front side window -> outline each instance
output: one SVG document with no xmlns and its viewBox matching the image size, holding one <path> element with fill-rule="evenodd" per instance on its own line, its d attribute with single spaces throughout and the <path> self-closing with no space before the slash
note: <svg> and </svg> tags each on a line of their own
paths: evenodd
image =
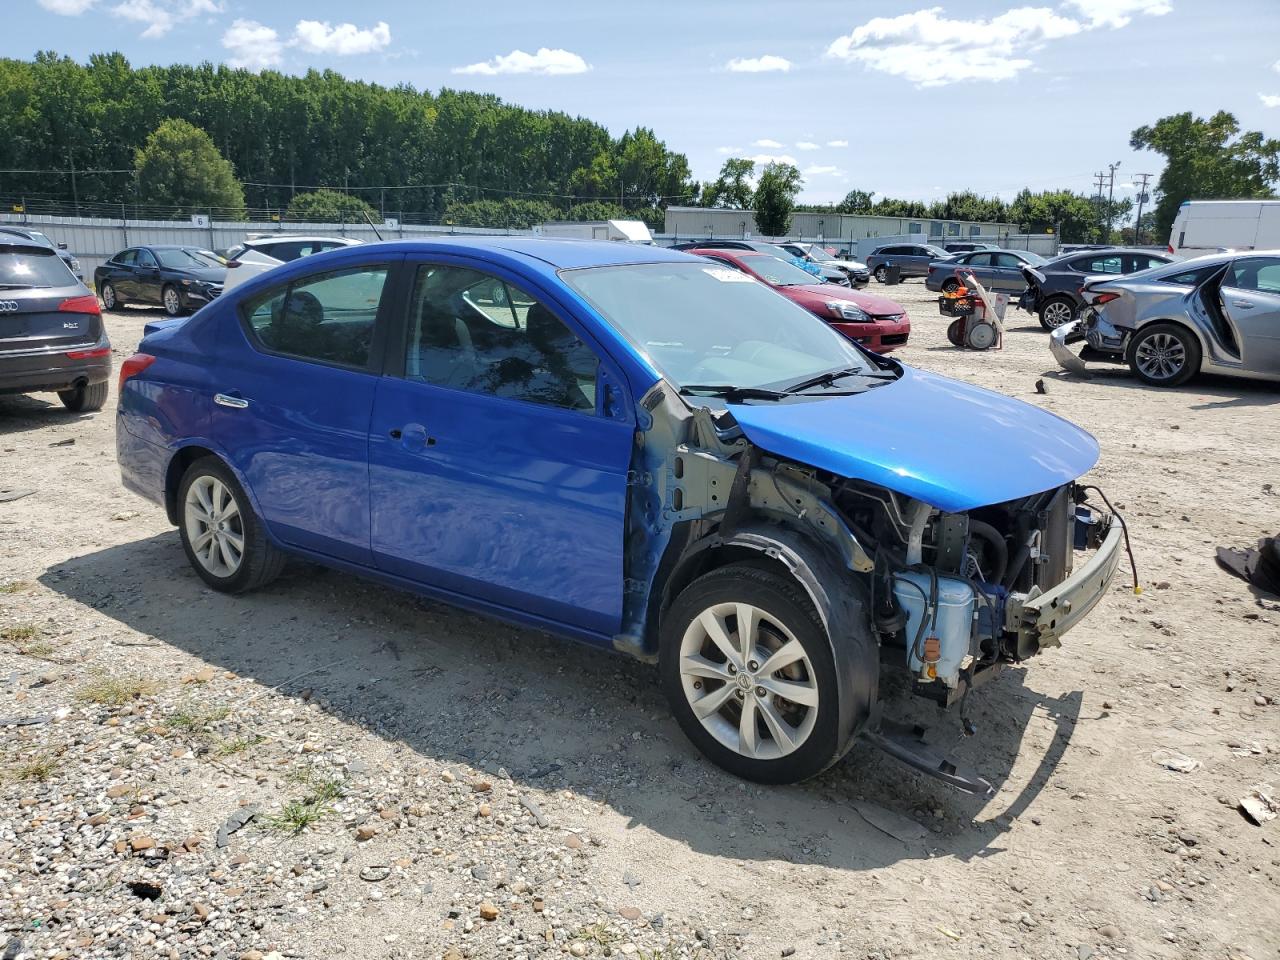
<svg viewBox="0 0 1280 960">
<path fill-rule="evenodd" d="M 1111 256 L 1086 258 L 1079 268 L 1082 272 L 1090 274 L 1122 274 L 1122 258 L 1118 255 Z"/>
<path fill-rule="evenodd" d="M 1235 280 L 1231 285 L 1239 289 L 1280 295 L 1280 258 L 1270 257 L 1241 259 L 1233 263 L 1231 272 Z"/>
<path fill-rule="evenodd" d="M 269 350 L 296 358 L 358 368 L 368 367 L 376 317 L 388 274 L 388 266 L 376 265 L 352 268 L 300 279 L 250 300 L 243 309 L 256 341 Z"/>
<path fill-rule="evenodd" d="M 869 373 L 875 369 L 856 347 L 812 313 L 748 276 L 713 262 L 620 265 L 561 271 L 562 280 L 586 299 L 601 316 L 676 385 L 725 385 L 770 388 L 842 367 Z"/>
<path fill-rule="evenodd" d="M 517 287 L 497 277 L 468 268 L 446 265 L 425 265 L 419 268 L 410 302 L 405 377 L 444 387 L 592 413 L 596 408 L 597 356 L 547 306 Z"/>
<path fill-rule="evenodd" d="M 141 249 L 137 251 L 137 266 L 143 268 L 153 268 L 157 265 L 154 257 L 149 250 Z"/>
</svg>

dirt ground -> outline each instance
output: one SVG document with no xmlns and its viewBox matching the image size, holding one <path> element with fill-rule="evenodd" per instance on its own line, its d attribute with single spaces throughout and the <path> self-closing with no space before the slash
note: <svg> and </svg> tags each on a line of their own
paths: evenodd
<svg viewBox="0 0 1280 960">
<path fill-rule="evenodd" d="M 917 282 L 885 290 L 908 305 L 915 328 L 902 360 L 1015 396 L 1078 422 L 1099 437 L 1102 458 L 1091 475 L 1129 519 L 1143 592 L 1135 597 L 1123 568 L 1110 594 L 1061 647 L 1007 673 L 973 695 L 977 736 L 963 739 L 955 716 L 902 700 L 889 711 L 932 724 L 930 736 L 999 786 L 991 801 L 959 794 L 862 745 L 826 775 L 796 788 L 759 788 L 727 777 L 696 756 L 669 716 L 650 668 L 299 563 L 260 594 L 229 598 L 203 588 L 160 509 L 122 489 L 115 464 L 113 411 L 70 416 L 51 398 L 0 398 L 0 489 L 35 491 L 0 508 L 0 954 L 15 957 L 421 958 L 571 956 L 806 958 L 1013 957 L 1271 958 L 1280 955 L 1280 820 L 1256 827 L 1235 806 L 1255 784 L 1280 784 L 1280 606 L 1214 566 L 1215 545 L 1245 545 L 1280 528 L 1280 388 L 1204 378 L 1173 392 L 1144 388 L 1119 369 L 1086 381 L 1058 374 L 1034 318 L 1012 311 L 1004 350 L 979 354 L 947 347 L 933 297 Z M 106 318 L 120 364 L 154 313 L 132 309 Z M 236 813 L 253 819 L 218 843 L 217 834 Z M 1179 755 L 1196 761 L 1186 773 L 1159 762 Z"/>
</svg>

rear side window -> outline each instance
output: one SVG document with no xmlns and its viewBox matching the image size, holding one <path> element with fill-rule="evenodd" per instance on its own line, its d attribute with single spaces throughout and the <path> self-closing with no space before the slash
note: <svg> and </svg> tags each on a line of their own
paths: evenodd
<svg viewBox="0 0 1280 960">
<path fill-rule="evenodd" d="M 67 267 L 55 251 L 45 248 L 11 245 L 0 243 L 0 290 L 69 286 L 77 282 Z"/>
<path fill-rule="evenodd" d="M 114 263 L 125 266 L 132 266 L 136 264 L 138 251 L 135 249 L 129 249 L 122 252 L 115 257 L 113 261 Z"/>
<path fill-rule="evenodd" d="M 1169 262 L 1168 260 L 1147 255 L 1133 255 L 1130 257 L 1131 263 L 1127 272 L 1137 272 L 1165 265 Z"/>
<path fill-rule="evenodd" d="M 249 301 L 243 309 L 254 340 L 269 351 L 297 358 L 362 369 L 368 367 L 375 323 L 389 269 L 386 265 L 360 267 L 302 278 L 287 286 L 269 291 Z"/>
<path fill-rule="evenodd" d="M 410 305 L 405 377 L 453 389 L 594 413 L 598 361 L 594 353 L 542 302 L 502 279 L 469 268 L 427 264 L 419 269 Z"/>
<path fill-rule="evenodd" d="M 988 253 L 976 253 L 966 257 L 964 262 L 968 265 L 978 267 L 984 267 L 991 266 L 992 256 Z"/>
</svg>

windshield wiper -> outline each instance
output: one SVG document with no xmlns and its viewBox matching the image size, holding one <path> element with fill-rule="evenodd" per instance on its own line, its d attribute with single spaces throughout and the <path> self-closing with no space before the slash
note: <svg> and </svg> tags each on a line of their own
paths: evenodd
<svg viewBox="0 0 1280 960">
<path fill-rule="evenodd" d="M 48 289 L 49 285 L 26 284 L 16 283 L 0 283 L 0 289 L 12 290 L 13 289 Z"/>
<path fill-rule="evenodd" d="M 729 384 L 721 384 L 701 385 L 682 385 L 679 391 L 681 395 L 690 396 L 706 396 L 722 398 L 732 402 L 738 402 L 751 399 L 764 400 L 779 400 L 785 398 L 788 394 L 778 391 L 753 387 L 742 387 Z"/>
<path fill-rule="evenodd" d="M 837 380 L 852 376 L 866 375 L 866 372 L 858 368 L 845 368 L 840 370 L 830 371 L 785 387 L 785 393 L 792 394 L 817 386 L 831 385 Z"/>
</svg>

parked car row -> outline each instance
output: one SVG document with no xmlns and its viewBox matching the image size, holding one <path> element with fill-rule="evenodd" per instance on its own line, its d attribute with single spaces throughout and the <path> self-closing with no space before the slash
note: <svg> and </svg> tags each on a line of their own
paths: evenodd
<svg viewBox="0 0 1280 960">
<path fill-rule="evenodd" d="M 676 244 L 671 249 L 682 251 L 715 249 L 755 251 L 789 262 L 824 281 L 841 285 L 849 285 L 849 278 L 845 270 L 819 263 L 772 243 L 760 241 L 727 239 L 729 240 L 708 240 Z"/>
</svg>

